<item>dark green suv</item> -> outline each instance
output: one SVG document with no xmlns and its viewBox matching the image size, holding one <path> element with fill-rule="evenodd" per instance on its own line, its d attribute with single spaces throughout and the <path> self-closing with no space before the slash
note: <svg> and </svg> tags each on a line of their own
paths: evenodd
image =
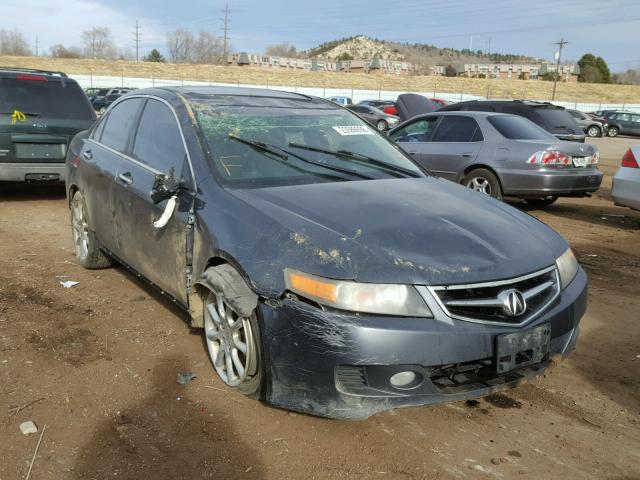
<svg viewBox="0 0 640 480">
<path fill-rule="evenodd" d="M 0 71 L 0 181 L 64 181 L 65 171 L 65 158 L 68 145 L 75 134 L 90 127 L 96 119 L 96 115 L 85 94 L 75 80 L 69 79 L 65 73 L 26 69 L 2 67 Z"/>
</svg>

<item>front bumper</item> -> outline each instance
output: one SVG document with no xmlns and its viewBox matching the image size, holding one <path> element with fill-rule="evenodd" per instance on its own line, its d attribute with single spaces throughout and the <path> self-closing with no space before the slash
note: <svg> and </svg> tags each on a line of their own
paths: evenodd
<svg viewBox="0 0 640 480">
<path fill-rule="evenodd" d="M 611 195 L 615 204 L 635 209 L 640 211 L 640 169 L 636 168 L 620 167 L 614 176 L 613 181 Z"/>
<path fill-rule="evenodd" d="M 63 182 L 65 178 L 66 168 L 64 160 L 59 163 L 0 163 L 0 181 L 15 182 L 40 181 L 58 181 Z"/>
<path fill-rule="evenodd" d="M 575 347 L 580 319 L 586 310 L 587 288 L 586 274 L 581 268 L 575 279 L 549 307 L 546 311 L 525 327 L 506 327 L 451 319 L 436 307 L 432 309 L 435 319 L 400 318 L 327 312 L 299 301 L 287 299 L 276 305 L 260 304 L 265 353 L 268 367 L 267 401 L 284 408 L 327 417 L 350 419 L 365 418 L 375 413 L 394 408 L 447 402 L 482 396 L 511 387 L 544 371 L 551 360 L 502 374 L 494 373 L 479 378 L 469 376 L 470 380 L 461 385 L 446 385 L 439 374 L 444 366 L 492 364 L 495 372 L 495 344 L 497 335 L 512 332 L 523 331 L 548 322 L 551 328 L 550 356 L 565 356 Z M 390 376 L 408 370 L 419 372 L 423 382 L 410 389 L 397 389 L 389 381 Z"/>
<path fill-rule="evenodd" d="M 602 183 L 603 174 L 595 168 L 546 169 L 537 169 L 496 169 L 503 188 L 504 195 L 528 197 L 555 196 L 580 196 L 597 191 Z"/>
</svg>

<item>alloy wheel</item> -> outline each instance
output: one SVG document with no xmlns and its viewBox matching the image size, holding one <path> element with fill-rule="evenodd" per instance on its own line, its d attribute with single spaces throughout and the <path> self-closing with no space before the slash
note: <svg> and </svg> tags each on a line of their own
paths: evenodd
<svg viewBox="0 0 640 480">
<path fill-rule="evenodd" d="M 588 135 L 591 137 L 596 137 L 600 135 L 600 129 L 597 127 L 593 126 L 588 129 Z"/>
<path fill-rule="evenodd" d="M 467 187 L 479 192 L 489 195 L 491 195 L 491 186 L 489 182 L 486 178 L 482 177 L 474 177 L 467 182 Z"/>
<path fill-rule="evenodd" d="M 84 213 L 82 202 L 77 198 L 73 200 L 72 211 L 72 219 L 73 237 L 76 256 L 81 260 L 85 260 L 89 254 L 89 232 L 88 227 Z"/>
<path fill-rule="evenodd" d="M 240 385 L 255 368 L 257 359 L 254 338 L 249 318 L 241 317 L 230 307 L 223 296 L 214 292 L 210 292 L 205 304 L 204 322 L 205 330 L 205 338 L 211 360 L 216 371 L 220 377 L 228 386 L 235 387 Z"/>
<path fill-rule="evenodd" d="M 379 120 L 377 123 L 377 127 L 378 131 L 383 132 L 387 130 L 388 126 L 387 122 L 384 120 Z"/>
</svg>

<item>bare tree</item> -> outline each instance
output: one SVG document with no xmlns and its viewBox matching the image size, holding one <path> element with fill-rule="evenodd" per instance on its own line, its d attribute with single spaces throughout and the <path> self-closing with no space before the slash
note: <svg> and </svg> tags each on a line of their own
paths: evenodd
<svg viewBox="0 0 640 480">
<path fill-rule="evenodd" d="M 85 56 L 92 58 L 114 58 L 116 55 L 116 51 L 109 28 L 103 27 L 93 27 L 92 29 L 83 31 L 81 36 L 85 49 Z"/>
<path fill-rule="evenodd" d="M 18 29 L 12 30 L 0 29 L 0 54 L 5 55 L 13 55 L 24 56 L 31 55 L 31 50 L 22 33 Z"/>
<path fill-rule="evenodd" d="M 185 63 L 189 62 L 193 53 L 193 48 L 195 40 L 191 32 L 181 28 L 177 28 L 174 32 L 167 33 L 167 45 L 169 52 L 169 58 L 172 63 Z"/>
<path fill-rule="evenodd" d="M 223 40 L 217 37 L 212 33 L 204 31 L 200 31 L 198 36 L 194 44 L 192 54 L 190 58 L 191 63 L 208 64 L 214 64 L 221 63 L 224 51 L 224 44 Z"/>
<path fill-rule="evenodd" d="M 282 43 L 268 46 L 265 51 L 265 54 L 271 56 L 275 56 L 293 58 L 298 58 L 298 53 L 295 46 L 292 45 L 287 42 Z"/>
<path fill-rule="evenodd" d="M 83 58 L 83 53 L 81 48 L 72 46 L 73 47 L 66 47 L 62 44 L 56 44 L 50 48 L 50 52 L 52 57 L 57 58 Z"/>
</svg>

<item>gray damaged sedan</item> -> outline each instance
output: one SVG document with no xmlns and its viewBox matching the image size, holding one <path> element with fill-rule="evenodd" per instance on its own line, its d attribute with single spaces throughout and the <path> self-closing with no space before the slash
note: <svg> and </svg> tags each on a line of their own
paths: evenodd
<svg viewBox="0 0 640 480">
<path fill-rule="evenodd" d="M 599 154 L 596 146 L 559 140 L 553 135 L 524 117 L 498 113 L 456 111 L 452 112 L 437 112 L 416 117 L 390 130 L 389 136 L 414 158 L 420 165 L 438 175 L 499 199 L 505 196 L 524 198 L 529 203 L 536 206 L 546 206 L 556 201 L 558 197 L 578 197 L 587 196 L 599 189 L 603 176 L 597 167 Z"/>
<path fill-rule="evenodd" d="M 183 307 L 192 327 L 202 329 L 214 374 L 231 389 L 284 408 L 334 418 L 364 418 L 386 409 L 467 399 L 502 390 L 543 372 L 555 358 L 567 355 L 574 348 L 587 299 L 587 278 L 565 240 L 544 224 L 503 203 L 427 173 L 394 144 L 354 114 L 328 101 L 293 93 L 235 88 L 178 87 L 140 90 L 119 98 L 93 128 L 74 137 L 68 156 L 66 182 L 77 260 L 87 268 L 104 268 L 118 260 Z"/>
</svg>

